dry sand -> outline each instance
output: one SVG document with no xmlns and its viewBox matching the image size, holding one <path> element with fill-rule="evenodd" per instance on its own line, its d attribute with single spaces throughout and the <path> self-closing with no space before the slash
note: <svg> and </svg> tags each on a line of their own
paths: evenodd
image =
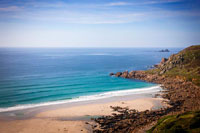
<svg viewBox="0 0 200 133">
<path fill-rule="evenodd" d="M 161 102 L 162 99 L 158 98 L 141 98 L 139 99 L 131 100 L 105 103 L 91 104 L 75 106 L 70 107 L 66 108 L 60 108 L 39 113 L 32 118 L 31 119 L 21 120 L 4 121 L 0 121 L 0 132 L 5 133 L 58 133 L 63 133 L 61 132 L 68 133 L 80 133 L 91 132 L 91 125 L 84 122 L 88 121 L 89 123 L 93 123 L 88 119 L 93 116 L 108 115 L 112 114 L 113 112 L 110 107 L 111 106 L 116 106 L 127 107 L 141 111 L 148 109 L 152 109 L 152 107 L 156 106 L 155 103 Z"/>
</svg>

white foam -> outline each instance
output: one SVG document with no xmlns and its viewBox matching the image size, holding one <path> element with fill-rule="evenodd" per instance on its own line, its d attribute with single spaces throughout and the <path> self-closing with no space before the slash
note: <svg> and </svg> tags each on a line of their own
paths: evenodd
<svg viewBox="0 0 200 133">
<path fill-rule="evenodd" d="M 97 100 L 101 99 L 108 98 L 116 96 L 123 96 L 127 95 L 136 94 L 148 93 L 157 92 L 161 90 L 160 84 L 156 86 L 145 88 L 131 89 L 127 90 L 113 91 L 102 93 L 94 95 L 84 96 L 80 96 L 80 97 L 69 100 L 64 100 L 49 102 L 34 104 L 29 104 L 19 105 L 12 107 L 4 108 L 0 108 L 0 112 L 4 112 L 20 110 L 32 108 L 45 106 L 52 105 L 62 104 L 66 103 L 70 103 L 84 101 Z"/>
</svg>

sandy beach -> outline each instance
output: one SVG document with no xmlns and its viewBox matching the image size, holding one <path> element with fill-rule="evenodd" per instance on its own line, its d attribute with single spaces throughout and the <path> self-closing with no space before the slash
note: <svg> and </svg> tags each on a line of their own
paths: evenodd
<svg viewBox="0 0 200 133">
<path fill-rule="evenodd" d="M 109 115 L 113 113 L 112 108 L 111 110 L 110 106 L 116 106 L 127 107 L 131 109 L 136 109 L 140 111 L 146 110 L 147 109 L 151 110 L 150 109 L 161 106 L 162 104 L 162 99 L 160 98 L 151 98 L 145 97 L 147 98 L 139 98 L 130 100 L 124 100 L 99 103 L 95 104 L 93 103 L 68 107 L 58 108 L 45 111 L 41 112 L 37 114 L 31 118 L 20 120 L 1 120 L 0 123 L 0 131 L 4 133 L 36 133 L 34 132 L 41 133 L 56 133 L 56 132 L 60 133 L 64 132 L 73 133 L 81 132 L 85 133 L 90 132 L 92 131 L 92 127 L 91 124 L 95 124 L 90 119 L 90 118 L 105 115 Z"/>
</svg>

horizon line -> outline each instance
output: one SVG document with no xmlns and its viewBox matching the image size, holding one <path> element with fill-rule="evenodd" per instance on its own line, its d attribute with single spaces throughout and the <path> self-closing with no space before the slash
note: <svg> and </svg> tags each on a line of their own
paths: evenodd
<svg viewBox="0 0 200 133">
<path fill-rule="evenodd" d="M 162 46 L 158 47 L 159 46 L 155 46 L 141 47 L 137 46 L 135 47 L 67 47 L 63 46 L 59 47 L 53 47 L 55 46 L 51 47 L 45 46 L 37 47 L 23 46 L 17 46 L 19 47 L 13 46 L 7 46 L 3 47 L 5 46 L 0 46 L 0 48 L 75 48 L 73 49 L 78 48 L 84 48 L 82 49 L 87 48 L 182 48 L 191 46 L 195 46 L 193 45 L 189 45 L 187 46 L 165 46 L 167 47 Z"/>
</svg>

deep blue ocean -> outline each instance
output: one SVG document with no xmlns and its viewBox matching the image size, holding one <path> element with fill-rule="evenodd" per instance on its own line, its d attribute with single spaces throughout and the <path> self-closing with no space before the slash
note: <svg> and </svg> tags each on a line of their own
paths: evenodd
<svg viewBox="0 0 200 133">
<path fill-rule="evenodd" d="M 110 72 L 115 72 L 129 70 L 144 70 L 149 68 L 153 65 L 159 63 L 162 57 L 168 57 L 172 54 L 176 53 L 182 49 L 180 48 L 169 48 L 170 52 L 157 52 L 162 48 L 0 48 L 0 112 L 23 108 L 40 105 L 53 104 L 78 101 L 99 99 L 114 96 L 125 95 L 131 93 L 137 93 L 153 88 L 157 85 L 140 81 L 113 77 L 108 76 Z"/>
</svg>

